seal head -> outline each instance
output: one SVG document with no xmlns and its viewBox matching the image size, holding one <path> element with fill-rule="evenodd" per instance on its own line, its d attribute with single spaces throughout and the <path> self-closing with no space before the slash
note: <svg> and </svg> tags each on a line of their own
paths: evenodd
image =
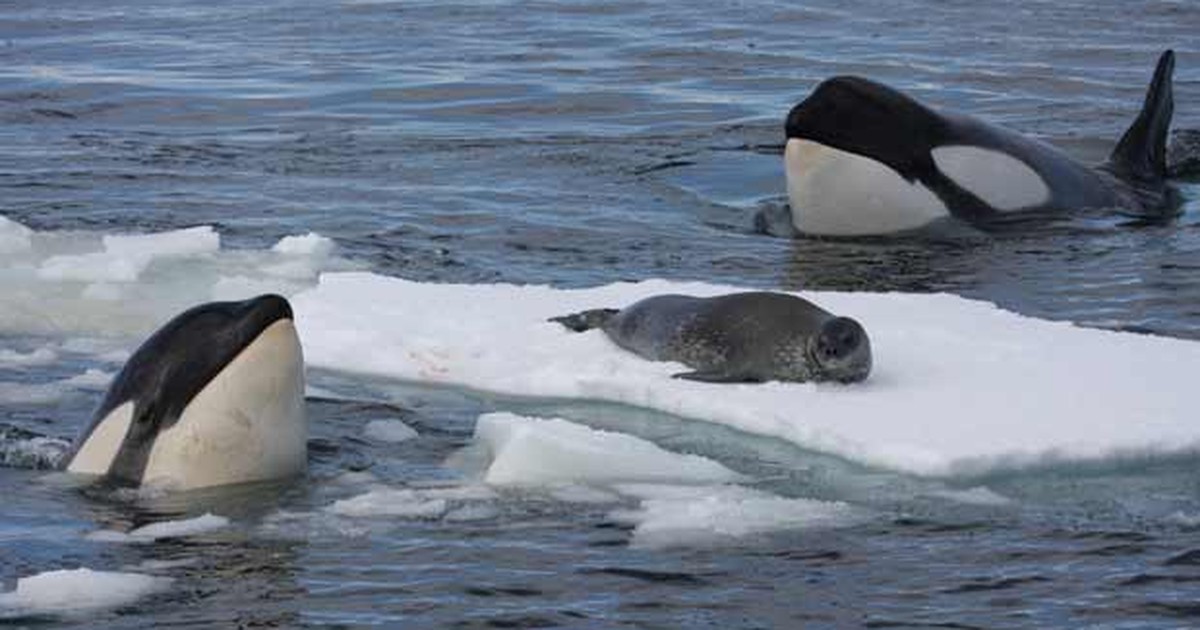
<svg viewBox="0 0 1200 630">
<path fill-rule="evenodd" d="M 870 372 L 872 365 L 870 342 L 865 330 L 856 320 L 848 317 L 835 317 L 824 323 L 817 334 L 810 337 L 808 351 L 809 360 L 825 378 L 846 383 L 863 381 Z"/>
</svg>

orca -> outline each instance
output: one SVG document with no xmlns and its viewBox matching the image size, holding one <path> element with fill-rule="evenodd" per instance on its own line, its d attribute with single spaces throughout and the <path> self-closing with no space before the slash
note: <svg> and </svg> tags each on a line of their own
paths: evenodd
<svg viewBox="0 0 1200 630">
<path fill-rule="evenodd" d="M 967 115 L 937 111 L 888 86 L 855 75 L 828 78 L 787 114 L 784 159 L 790 211 L 781 219 L 756 217 L 760 227 L 810 235 L 849 236 L 885 234 L 916 230 L 947 217 L 959 218 L 975 228 L 1015 212 L 1109 209 L 1143 218 L 1174 217 L 1181 203 L 1179 192 L 1167 182 L 1166 141 L 1173 111 L 1172 80 L 1175 54 L 1169 49 L 1160 56 L 1140 113 L 1103 164 L 1090 168 L 1045 143 Z"/>
<path fill-rule="evenodd" d="M 132 354 L 110 386 L 85 431 L 75 441 L 64 468 L 69 472 L 97 475 L 120 484 L 151 485 L 180 490 L 287 477 L 306 471 L 308 425 L 304 403 L 304 368 L 302 352 L 288 301 L 279 295 L 263 295 L 246 301 L 205 303 L 184 311 L 157 330 Z"/>
</svg>

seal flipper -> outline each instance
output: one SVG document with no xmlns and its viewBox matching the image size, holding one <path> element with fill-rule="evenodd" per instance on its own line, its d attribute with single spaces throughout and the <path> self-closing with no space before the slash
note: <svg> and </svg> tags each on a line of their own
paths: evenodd
<svg viewBox="0 0 1200 630">
<path fill-rule="evenodd" d="M 605 308 L 601 309 L 592 309 L 568 315 L 550 318 L 548 321 L 559 323 L 568 329 L 575 332 L 583 332 L 595 328 L 601 328 L 610 320 L 619 313 L 618 309 Z"/>
<path fill-rule="evenodd" d="M 1160 180 L 1166 178 L 1166 142 L 1173 112 L 1173 100 L 1172 81 L 1175 59 L 1174 50 L 1166 50 L 1160 57 L 1152 80 L 1148 88 L 1141 112 L 1124 134 L 1109 157 L 1107 167 L 1115 174 L 1127 180 Z"/>
</svg>

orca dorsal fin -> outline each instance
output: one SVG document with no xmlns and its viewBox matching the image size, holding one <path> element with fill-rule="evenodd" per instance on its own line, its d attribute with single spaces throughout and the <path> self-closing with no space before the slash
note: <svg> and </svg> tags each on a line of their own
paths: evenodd
<svg viewBox="0 0 1200 630">
<path fill-rule="evenodd" d="M 1109 165 L 1117 173 L 1131 179 L 1163 179 L 1166 175 L 1166 140 L 1173 112 L 1172 77 L 1175 60 L 1174 50 L 1166 50 L 1160 57 L 1152 80 L 1148 88 L 1141 112 L 1124 134 L 1109 157 Z"/>
</svg>

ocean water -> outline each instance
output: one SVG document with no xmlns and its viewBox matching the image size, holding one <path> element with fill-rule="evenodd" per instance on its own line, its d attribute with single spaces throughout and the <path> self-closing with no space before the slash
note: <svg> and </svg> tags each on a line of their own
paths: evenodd
<svg viewBox="0 0 1200 630">
<path fill-rule="evenodd" d="M 0 601 L 0 625 L 51 627 L 1137 627 L 1187 627 L 1200 612 L 1200 458 L 1139 454 L 958 477 L 919 477 L 721 426 L 613 403 L 516 397 L 317 368 L 310 370 L 311 470 L 308 479 L 177 495 L 96 488 L 38 469 L 60 451 L 33 436 L 72 437 L 137 339 L 184 305 L 253 287 L 302 293 L 322 271 L 359 270 L 422 282 L 533 283 L 575 288 L 656 277 L 790 290 L 950 292 L 1032 316 L 1187 340 L 1200 339 L 1200 184 L 1183 181 L 1184 213 L 1166 224 L 1137 225 L 1106 215 L 1063 217 L 969 238 L 832 240 L 771 238 L 752 231 L 754 212 L 783 200 L 781 117 L 823 77 L 852 72 L 888 82 L 932 104 L 972 113 L 1061 145 L 1086 161 L 1099 161 L 1135 114 L 1158 53 L 1177 50 L 1175 127 L 1200 128 L 1200 8 L 1184 1 L 971 3 L 905 0 L 886 7 L 859 1 L 708 3 L 427 3 L 378 1 L 136 2 L 51 3 L 13 0 L 0 8 L 0 215 L 29 228 L 37 262 L 100 250 L 102 239 L 210 226 L 169 247 L 191 254 L 145 261 L 66 259 L 57 275 L 0 246 L 0 447 L 0 592 L 34 575 L 77 567 L 171 578 L 169 584 L 80 613 L 36 597 Z M 637 437 L 672 452 L 699 455 L 745 477 L 736 496 L 710 489 L 689 504 L 661 491 L 615 492 L 603 485 L 479 487 L 477 417 L 495 411 L 554 417 Z M 97 540 L 93 533 L 206 516 L 228 518 L 225 526 L 131 542 Z M 647 543 L 642 530 L 664 504 L 693 517 L 704 536 Z M 854 518 L 830 518 L 804 500 L 847 506 Z M 320 234 L 305 247 L 281 238 Z"/>
</svg>

